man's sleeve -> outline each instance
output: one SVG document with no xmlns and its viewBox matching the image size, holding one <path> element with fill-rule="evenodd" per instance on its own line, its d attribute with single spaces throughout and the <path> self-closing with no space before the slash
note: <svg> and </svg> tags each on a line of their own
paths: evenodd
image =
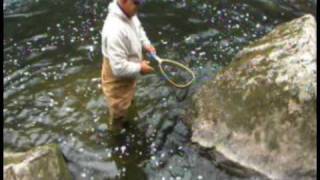
<svg viewBox="0 0 320 180">
<path fill-rule="evenodd" d="M 111 68 L 114 75 L 120 77 L 136 77 L 140 74 L 141 66 L 139 62 L 134 62 L 128 61 L 128 52 L 123 38 L 118 34 L 119 35 L 115 34 L 112 35 L 104 38 L 108 38 L 104 41 L 106 42 L 105 47 L 108 53 L 108 56 Z"/>
<path fill-rule="evenodd" d="M 144 28 L 143 28 L 141 23 L 137 16 L 135 16 L 136 26 L 137 24 L 139 36 L 141 42 L 143 46 L 147 45 L 151 45 L 151 43 L 147 36 L 145 31 Z"/>
</svg>

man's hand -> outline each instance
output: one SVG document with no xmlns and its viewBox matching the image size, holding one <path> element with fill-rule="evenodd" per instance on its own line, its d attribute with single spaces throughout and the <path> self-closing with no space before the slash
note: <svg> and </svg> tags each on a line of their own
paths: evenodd
<svg viewBox="0 0 320 180">
<path fill-rule="evenodd" d="M 145 47 L 144 45 L 145 50 L 150 53 L 156 53 L 156 49 L 151 45 L 146 45 Z"/>
<path fill-rule="evenodd" d="M 149 64 L 151 62 L 144 60 L 141 62 L 141 74 L 143 75 L 151 73 L 154 71 L 154 67 L 153 69 Z"/>
</svg>

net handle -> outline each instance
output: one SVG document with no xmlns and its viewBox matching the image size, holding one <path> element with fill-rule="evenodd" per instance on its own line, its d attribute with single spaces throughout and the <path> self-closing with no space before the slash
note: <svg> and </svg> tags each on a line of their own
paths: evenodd
<svg viewBox="0 0 320 180">
<path fill-rule="evenodd" d="M 147 55 L 150 59 L 155 60 L 158 62 L 159 68 L 161 73 L 165 78 L 165 79 L 173 85 L 178 88 L 185 88 L 189 86 L 194 81 L 195 77 L 195 75 L 193 71 L 187 67 L 182 64 L 175 61 L 166 59 L 162 59 L 159 57 L 154 53 L 148 53 Z M 179 67 L 185 70 L 189 73 L 191 74 L 192 78 L 188 83 L 184 84 L 178 84 L 171 80 L 166 74 L 161 66 L 164 61 Z"/>
<path fill-rule="evenodd" d="M 160 64 L 162 61 L 162 59 L 155 54 L 157 53 L 147 53 L 147 56 L 150 58 L 148 59 L 155 60 Z"/>
</svg>

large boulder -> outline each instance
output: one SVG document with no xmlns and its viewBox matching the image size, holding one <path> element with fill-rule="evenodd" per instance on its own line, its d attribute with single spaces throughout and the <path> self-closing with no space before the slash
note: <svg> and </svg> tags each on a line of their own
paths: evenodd
<svg viewBox="0 0 320 180">
<path fill-rule="evenodd" d="M 316 93 L 316 21 L 312 15 L 304 15 L 304 16 L 280 25 L 264 37 L 253 42 L 237 54 L 230 65 L 225 69 L 217 74 L 214 80 L 209 82 L 193 97 L 194 105 L 193 118 L 189 119 L 192 129 L 192 141 L 197 143 L 213 152 L 219 152 L 232 161 L 257 171 L 272 179 L 316 179 L 316 173 Z"/>
<path fill-rule="evenodd" d="M 45 179 L 56 180 L 71 180 L 72 178 L 67 166 L 59 149 L 57 145 L 53 144 L 35 148 L 26 152 L 20 153 L 14 153 L 4 152 L 4 165 L 3 169 L 4 179 L 9 180 L 41 180 Z"/>
</svg>

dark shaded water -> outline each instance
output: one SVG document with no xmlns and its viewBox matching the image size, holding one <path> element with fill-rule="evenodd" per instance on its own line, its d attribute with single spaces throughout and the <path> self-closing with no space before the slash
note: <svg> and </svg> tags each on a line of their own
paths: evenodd
<svg viewBox="0 0 320 180">
<path fill-rule="evenodd" d="M 270 0 L 236 0 L 214 1 L 192 0 L 162 0 L 148 1 L 141 9 L 140 18 L 150 39 L 154 43 L 160 57 L 174 59 L 191 67 L 197 78 L 194 84 L 187 90 L 178 90 L 168 84 L 157 74 L 146 76 L 139 80 L 136 101 L 137 116 L 133 117 L 135 124 L 120 136 L 115 136 L 96 130 L 102 128 L 108 114 L 100 86 L 101 53 L 100 48 L 100 33 L 107 10 L 108 1 L 100 0 L 93 1 L 85 0 L 4 0 L 4 59 L 3 64 L 4 86 L 4 131 L 4 150 L 22 151 L 34 146 L 50 143 L 59 143 L 75 179 L 100 179 L 122 177 L 119 179 L 167 179 L 175 177 L 177 179 L 206 179 L 214 177 L 234 178 L 241 177 L 223 173 L 223 168 L 213 171 L 215 165 L 188 144 L 188 130 L 180 121 L 188 109 L 191 95 L 220 69 L 228 64 L 233 56 L 245 45 L 267 33 L 276 25 L 307 13 L 315 14 L 315 1 L 293 2 Z M 179 165 L 177 159 L 185 162 L 196 157 L 202 159 L 206 163 L 195 167 Z M 170 165 L 160 168 L 157 160 L 162 158 L 167 164 L 176 163 L 178 174 L 169 174 Z"/>
</svg>

